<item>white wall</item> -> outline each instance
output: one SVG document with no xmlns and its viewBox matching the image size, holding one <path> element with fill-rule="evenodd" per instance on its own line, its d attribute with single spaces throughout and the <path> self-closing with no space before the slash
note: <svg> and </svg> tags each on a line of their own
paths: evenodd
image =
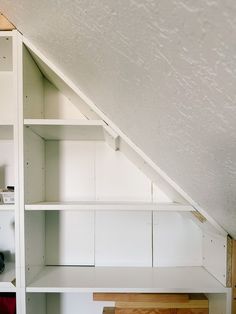
<svg viewBox="0 0 236 314">
<path fill-rule="evenodd" d="M 173 1 L 114 1 L 91 2 L 85 1 L 41 1 L 19 0 L 14 6 L 6 0 L 0 0 L 1 9 L 31 41 L 87 94 L 104 113 L 110 118 L 164 171 L 198 203 L 212 215 L 228 231 L 236 237 L 235 223 L 236 219 L 235 209 L 236 201 L 233 195 L 236 188 L 235 169 L 236 126 L 235 121 L 235 86 L 236 80 L 235 71 L 235 15 L 236 5 L 235 1 Z"/>
</svg>

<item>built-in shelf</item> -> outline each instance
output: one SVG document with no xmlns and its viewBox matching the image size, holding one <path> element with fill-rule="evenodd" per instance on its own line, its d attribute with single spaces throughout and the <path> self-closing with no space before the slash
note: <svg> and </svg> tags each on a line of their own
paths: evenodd
<svg viewBox="0 0 236 314">
<path fill-rule="evenodd" d="M 104 132 L 103 128 L 106 124 L 101 120 L 87 120 L 83 119 L 79 120 L 73 120 L 51 119 L 25 119 L 24 122 L 25 126 L 29 127 L 32 131 L 41 137 L 46 140 L 104 140 Z"/>
<path fill-rule="evenodd" d="M 0 204 L 0 212 L 3 211 L 8 211 L 9 210 L 10 211 L 15 209 L 15 204 Z"/>
<path fill-rule="evenodd" d="M 147 293 L 151 292 L 156 293 L 226 293 L 228 289 L 222 285 L 202 267 L 182 267 L 160 268 L 151 268 L 109 267 L 75 267 L 53 266 L 46 266 L 34 279 L 27 287 L 26 292 L 132 292 Z"/>
<path fill-rule="evenodd" d="M 162 211 L 195 211 L 191 205 L 186 205 L 178 203 L 164 203 L 142 202 L 129 202 L 113 201 L 115 202 L 109 201 L 81 201 L 79 202 L 42 202 L 25 205 L 25 210 L 124 210 L 137 211 L 141 210 Z"/>
<path fill-rule="evenodd" d="M 15 264 L 13 263 L 6 263 L 5 266 L 5 268 L 2 274 L 0 274 L 0 292 L 15 292 L 16 290 L 16 288 L 14 284 L 15 278 Z"/>
</svg>

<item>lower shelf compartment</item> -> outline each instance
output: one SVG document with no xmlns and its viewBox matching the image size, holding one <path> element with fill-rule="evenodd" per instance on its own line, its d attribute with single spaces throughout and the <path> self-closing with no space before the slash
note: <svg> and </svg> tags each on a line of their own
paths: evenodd
<svg viewBox="0 0 236 314">
<path fill-rule="evenodd" d="M 113 312 L 103 312 L 104 308 L 109 308 L 110 311 L 117 307 L 116 302 L 108 301 L 93 301 L 93 293 L 86 293 L 27 293 L 27 299 L 26 297 L 27 307 L 27 314 L 76 314 L 80 313 L 97 314 L 113 314 Z M 230 314 L 231 312 L 227 305 L 227 293 L 213 293 L 211 294 L 207 294 L 206 296 L 208 300 L 209 309 L 209 313 L 220 314 Z M 192 308 L 177 309 L 177 314 L 205 314 L 208 308 L 204 308 L 205 304 L 202 304 L 201 308 L 197 308 L 191 309 Z M 161 313 L 170 314 L 176 314 L 176 309 L 171 309 L 171 312 L 167 312 L 170 310 L 165 308 L 160 310 L 160 312 L 151 312 L 151 314 L 163 314 Z M 150 314 L 149 309 L 144 309 L 144 312 L 130 313 L 135 314 Z"/>
<path fill-rule="evenodd" d="M 228 290 L 202 267 L 165 267 L 161 268 L 137 267 L 76 267 L 54 266 L 45 266 L 31 282 L 27 286 L 27 292 L 115 292 L 164 293 L 227 293 Z"/>
<path fill-rule="evenodd" d="M 16 290 L 16 288 L 14 284 L 15 280 L 15 264 L 13 263 L 6 263 L 5 266 L 5 268 L 2 274 L 0 274 L 0 292 L 15 292 Z"/>
</svg>

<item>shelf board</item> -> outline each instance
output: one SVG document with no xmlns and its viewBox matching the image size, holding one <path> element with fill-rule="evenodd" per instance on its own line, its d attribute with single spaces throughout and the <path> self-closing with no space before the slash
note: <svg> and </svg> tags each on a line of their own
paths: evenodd
<svg viewBox="0 0 236 314">
<path fill-rule="evenodd" d="M 26 292 L 125 292 L 154 293 L 225 293 L 229 291 L 202 267 L 174 267 L 168 268 L 112 267 L 76 267 L 54 266 L 46 266 L 34 279 L 27 287 Z"/>
<path fill-rule="evenodd" d="M 193 207 L 190 205 L 185 205 L 177 203 L 164 203 L 142 202 L 132 202 L 110 201 L 79 201 L 77 202 L 42 202 L 25 205 L 25 210 L 119 210 L 140 211 L 138 210 L 147 211 L 147 210 L 154 211 L 194 211 Z"/>
<path fill-rule="evenodd" d="M 15 204 L 0 204 L 0 211 L 8 211 L 9 210 L 10 211 L 15 210 Z"/>
<path fill-rule="evenodd" d="M 13 140 L 13 124 L 4 124 L 4 122 L 0 123 L 0 140 Z"/>
<path fill-rule="evenodd" d="M 6 263 L 5 265 L 5 269 L 3 273 L 1 274 L 0 275 L 0 292 L 15 292 L 16 290 L 16 288 L 13 282 L 15 279 L 15 264 L 13 263 Z"/>
<path fill-rule="evenodd" d="M 106 124 L 101 120 L 83 120 L 85 119 L 77 120 L 50 119 L 24 119 L 24 125 L 29 128 L 35 133 L 41 137 L 46 140 L 104 140 L 104 127 Z"/>
</svg>

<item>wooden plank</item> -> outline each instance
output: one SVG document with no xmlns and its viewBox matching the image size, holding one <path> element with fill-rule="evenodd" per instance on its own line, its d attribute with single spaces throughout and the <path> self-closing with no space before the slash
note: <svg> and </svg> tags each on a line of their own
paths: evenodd
<svg viewBox="0 0 236 314">
<path fill-rule="evenodd" d="M 177 309 L 175 313 L 176 314 L 207 314 L 209 313 L 209 309 L 205 308 L 207 309 Z"/>
<path fill-rule="evenodd" d="M 174 309 L 182 308 L 191 309 L 203 309 L 208 308 L 208 300 L 189 300 L 191 301 L 185 303 L 171 302 L 165 302 L 167 303 L 161 302 L 116 302 L 116 304 L 115 304 L 117 308 L 140 308 L 147 309 L 156 308 L 165 309 L 169 308 Z"/>
<path fill-rule="evenodd" d="M 196 211 L 191 211 L 191 215 L 192 214 L 202 223 L 206 222 L 207 220 L 199 211 L 195 210 Z"/>
<path fill-rule="evenodd" d="M 189 300 L 189 295 L 187 294 L 167 294 L 163 293 L 159 294 L 155 293 L 94 293 L 93 296 L 93 300 L 96 301 L 104 301 L 125 302 L 176 302 L 188 302 Z"/>
<path fill-rule="evenodd" d="M 15 27 L 1 12 L 0 15 L 0 31 L 10 31 L 14 29 L 15 29 Z"/>
<path fill-rule="evenodd" d="M 123 309 L 115 308 L 115 314 L 175 314 L 176 312 L 176 310 L 170 309 Z"/>
<path fill-rule="evenodd" d="M 232 314 L 236 314 L 236 298 L 234 301 L 233 299 L 232 306 Z"/>
<path fill-rule="evenodd" d="M 115 311 L 113 312 L 104 312 L 104 314 L 128 314 L 208 314 L 209 312 L 210 311 L 206 308 L 207 309 L 155 309 L 157 308 L 151 309 L 125 309 L 115 308 Z"/>
<path fill-rule="evenodd" d="M 103 312 L 103 314 L 115 314 L 115 308 L 113 307 L 104 307 Z"/>
</svg>

